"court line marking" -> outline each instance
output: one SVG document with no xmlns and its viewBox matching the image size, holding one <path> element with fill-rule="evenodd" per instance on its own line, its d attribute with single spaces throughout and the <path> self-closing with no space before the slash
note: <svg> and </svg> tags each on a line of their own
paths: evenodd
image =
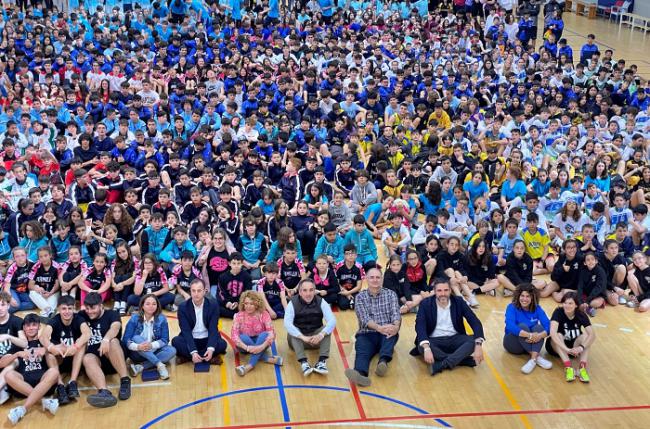
<svg viewBox="0 0 650 429">
<path fill-rule="evenodd" d="M 580 38 L 588 39 L 587 36 L 581 34 L 569 29 L 565 27 L 563 31 L 570 33 L 575 36 L 582 37 Z M 616 51 L 616 49 L 600 41 L 599 40 L 596 44 L 600 46 L 603 46 L 614 51 Z M 578 54 L 578 58 L 579 60 L 579 56 Z M 582 47 L 578 48 L 581 49 L 581 48 Z M 579 50 L 578 53 L 580 52 Z"/>
<path fill-rule="evenodd" d="M 383 427 L 395 428 L 416 429 L 444 429 L 444 427 L 438 426 L 423 425 L 405 424 L 397 424 L 392 422 L 388 423 L 378 422 L 348 422 L 344 423 L 333 423 L 329 426 L 360 426 Z"/>
<path fill-rule="evenodd" d="M 634 330 L 629 328 L 623 327 L 619 327 L 619 330 L 626 333 L 633 333 L 634 331 Z"/>
<path fill-rule="evenodd" d="M 315 426 L 319 425 L 352 424 L 359 422 L 365 423 L 412 420 L 419 420 L 431 418 L 452 418 L 475 417 L 503 416 L 518 415 L 524 414 L 529 415 L 562 414 L 596 412 L 625 411 L 637 411 L 650 410 L 650 405 L 638 405 L 636 406 L 620 406 L 602 407 L 563 409 L 544 409 L 488 411 L 482 412 L 466 412 L 427 414 L 377 417 L 370 417 L 365 420 L 357 419 L 345 419 L 329 420 L 292 422 L 291 426 Z M 278 427 L 285 426 L 285 423 L 261 423 L 257 424 L 249 424 L 230 426 L 226 429 L 257 429 Z M 215 427 L 205 427 L 200 429 L 219 429 Z"/>
<path fill-rule="evenodd" d="M 605 324 L 596 323 L 592 323 L 592 326 L 600 328 L 607 328 L 607 325 Z"/>
<path fill-rule="evenodd" d="M 356 385 L 351 382 L 349 382 L 350 387 L 362 420 L 365 420 L 367 417 L 360 398 L 359 393 L 369 396 L 373 396 L 382 399 L 392 401 L 408 408 L 410 408 L 420 413 L 426 413 L 426 411 L 418 408 L 406 403 L 389 397 L 366 391 L 359 391 Z M 345 369 L 349 369 L 349 363 L 342 346 L 343 342 L 341 340 L 336 326 L 333 333 L 337 347 Z M 450 424 L 440 419 L 436 419 L 436 421 L 446 427 L 452 427 Z M 332 311 L 339 312 L 336 308 Z"/>
<path fill-rule="evenodd" d="M 362 420 L 366 418 L 366 414 L 364 409 L 359 395 L 359 391 L 356 385 L 349 381 L 348 382 L 359 414 L 359 415 Z M 349 363 L 345 354 L 338 330 L 336 327 L 335 327 L 332 333 L 334 338 L 345 370 L 349 368 Z M 335 309 L 337 313 L 339 309 Z"/>
<path fill-rule="evenodd" d="M 206 402 L 240 394 L 274 390 L 279 387 L 275 385 L 273 386 L 261 386 L 225 392 L 196 400 L 179 406 L 163 413 L 142 425 L 140 429 L 147 429 L 176 413 Z M 428 418 L 436 418 L 436 415 L 432 414 L 413 405 L 405 403 L 396 399 L 368 392 L 360 392 L 369 396 L 374 396 L 405 407 L 420 413 Z M 327 390 L 343 392 L 350 392 L 350 388 L 333 386 L 315 385 L 285 385 L 284 389 L 312 389 Z M 272 424 L 268 427 L 287 426 L 286 422 Z M 352 422 L 359 421 L 366 421 L 359 419 L 351 419 Z M 375 416 L 374 420 L 380 421 L 384 418 L 376 418 Z M 295 426 L 296 422 L 291 422 L 291 426 Z M 304 425 L 306 422 L 299 423 L 297 425 Z M 238 426 L 228 426 L 229 429 Z M 255 423 L 250 427 L 256 427 Z"/>
<path fill-rule="evenodd" d="M 131 388 L 139 388 L 158 387 L 162 387 L 171 386 L 173 382 L 164 381 L 162 382 L 151 382 L 131 384 Z M 78 391 L 93 391 L 97 389 L 92 386 L 84 386 L 82 387 L 78 387 Z M 117 385 L 107 385 L 107 389 L 117 389 L 121 386 Z"/>
<path fill-rule="evenodd" d="M 490 370 L 493 376 L 499 385 L 502 391 L 506 397 L 508 401 L 514 410 L 519 411 L 521 410 L 521 407 L 514 395 L 505 382 L 501 375 L 488 356 L 486 352 L 484 354 L 484 359 Z M 519 415 L 520 419 L 523 425 L 527 429 L 532 429 L 532 426 L 526 415 Z M 465 319 L 464 323 L 469 336 L 473 334 L 472 330 L 467 321 Z M 472 334 L 469 334 L 470 331 Z"/>
<path fill-rule="evenodd" d="M 277 387 L 280 399 L 281 409 L 282 407 L 283 418 L 285 422 L 291 422 L 287 400 L 283 380 L 281 375 L 281 371 L 280 366 L 274 365 L 275 374 Z M 277 355 L 277 351 L 275 341 L 271 345 L 271 350 L 273 355 Z"/>
<path fill-rule="evenodd" d="M 229 391 L 228 386 L 226 368 L 225 359 L 220 366 L 220 371 L 221 387 L 222 391 Z M 223 402 L 223 420 L 225 427 L 231 423 L 230 418 L 230 408 L 229 399 L 225 398 Z M 221 333 L 222 327 L 222 322 L 220 319 L 218 322 L 218 329 Z M 224 338 L 228 336 L 224 334 Z M 236 351 L 236 347 L 232 348 Z"/>
</svg>

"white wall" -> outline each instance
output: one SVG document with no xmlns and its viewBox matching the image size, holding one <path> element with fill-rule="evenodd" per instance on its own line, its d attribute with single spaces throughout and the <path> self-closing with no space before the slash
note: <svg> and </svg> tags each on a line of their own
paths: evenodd
<svg viewBox="0 0 650 429">
<path fill-rule="evenodd" d="M 650 1 L 648 0 L 636 0 L 634 5 L 634 9 L 633 13 L 646 17 L 650 18 Z"/>
</svg>

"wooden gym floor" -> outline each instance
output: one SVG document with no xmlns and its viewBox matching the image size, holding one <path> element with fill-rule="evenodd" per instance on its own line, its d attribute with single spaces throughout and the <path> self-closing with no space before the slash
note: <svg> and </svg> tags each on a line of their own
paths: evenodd
<svg viewBox="0 0 650 429">
<path fill-rule="evenodd" d="M 372 377 L 373 386 L 363 389 L 352 388 L 342 372 L 354 362 L 354 336 L 358 323 L 353 312 L 337 313 L 338 327 L 334 333 L 327 377 L 314 374 L 304 379 L 287 345 L 285 332 L 280 322 L 275 323 L 279 338 L 275 346 L 286 362 L 283 368 L 275 368 L 262 363 L 243 379 L 234 372 L 241 358 L 229 348 L 224 365 L 212 368 L 210 373 L 195 376 L 190 365 L 170 367 L 171 380 L 146 383 L 134 379 L 132 399 L 109 409 L 95 409 L 86 404 L 85 396 L 93 390 L 85 387 L 80 402 L 60 408 L 55 418 L 36 408 L 19 424 L 26 428 L 47 427 L 86 428 L 90 424 L 95 428 L 251 428 L 309 427 L 440 428 L 644 428 L 650 419 L 650 318 L 626 308 L 607 308 L 592 319 L 598 338 L 590 358 L 591 384 L 566 383 L 558 360 L 551 371 L 538 369 L 526 377 L 519 370 L 525 359 L 505 353 L 502 347 L 504 310 L 509 299 L 480 296 L 481 307 L 477 312 L 485 327 L 487 341 L 484 346 L 486 362 L 474 369 L 462 368 L 430 378 L 423 362 L 409 356 L 414 337 L 414 314 L 407 315 L 404 319 L 394 359 L 385 378 Z M 638 65 L 641 74 L 650 77 L 650 38 L 625 28 L 619 33 L 617 25 L 565 14 L 565 34 L 577 55 L 588 33 L 595 32 L 600 46 L 615 48 L 615 58 L 622 57 Z M 0 425 L 10 427 L 4 416 L 14 404 L 13 400 L 0 407 Z M 224 319 L 221 328 L 226 340 L 232 324 Z M 543 304 L 549 316 L 557 304 L 546 299 Z M 170 316 L 172 336 L 178 332 L 177 322 Z M 82 377 L 80 384 L 88 387 L 88 380 Z M 118 378 L 109 380 L 115 388 Z"/>
</svg>

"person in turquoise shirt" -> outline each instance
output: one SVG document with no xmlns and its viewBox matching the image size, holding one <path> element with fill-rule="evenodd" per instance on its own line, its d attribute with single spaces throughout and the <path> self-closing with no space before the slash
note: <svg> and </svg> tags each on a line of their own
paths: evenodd
<svg viewBox="0 0 650 429">
<path fill-rule="evenodd" d="M 511 167 L 509 170 L 507 180 L 503 184 L 501 188 L 501 204 L 504 209 L 507 209 L 511 201 L 518 197 L 524 197 L 527 191 L 525 183 L 521 179 L 521 170 L 517 167 Z"/>
<path fill-rule="evenodd" d="M 43 228 L 38 221 L 26 221 L 21 227 L 21 234 L 23 238 L 19 241 L 18 246 L 24 248 L 27 254 L 28 261 L 35 262 L 38 260 L 38 251 L 41 247 L 48 246 L 49 241 Z"/>
<path fill-rule="evenodd" d="M 232 16 L 232 19 L 236 21 L 239 25 L 242 19 L 242 7 L 241 0 L 230 0 L 230 4 Z"/>
<path fill-rule="evenodd" d="M 334 12 L 335 6 L 333 2 L 333 0 L 318 0 L 318 3 L 321 9 L 322 15 L 326 24 L 328 25 L 331 24 L 332 18 L 332 16 Z"/>
</svg>

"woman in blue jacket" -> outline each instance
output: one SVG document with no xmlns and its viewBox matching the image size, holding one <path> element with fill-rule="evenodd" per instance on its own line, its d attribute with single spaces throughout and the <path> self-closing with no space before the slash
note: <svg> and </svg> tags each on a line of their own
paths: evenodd
<svg viewBox="0 0 650 429">
<path fill-rule="evenodd" d="M 545 369 L 552 369 L 552 363 L 544 358 L 540 354 L 545 339 L 550 333 L 550 321 L 539 303 L 539 291 L 530 283 L 519 284 L 513 295 L 513 299 L 506 309 L 505 320 L 505 335 L 503 341 L 504 348 L 511 354 L 528 354 L 531 358 L 522 366 L 521 371 L 525 374 L 530 374 L 537 365 Z"/>
<path fill-rule="evenodd" d="M 137 313 L 133 314 L 127 324 L 122 341 L 128 351 L 129 358 L 127 364 L 132 377 L 135 377 L 145 369 L 156 368 L 162 380 L 169 379 L 169 374 L 165 364 L 175 357 L 176 349 L 169 344 L 169 331 L 167 319 L 161 312 L 161 307 L 158 298 L 152 294 L 147 294 L 141 298 Z"/>
</svg>

